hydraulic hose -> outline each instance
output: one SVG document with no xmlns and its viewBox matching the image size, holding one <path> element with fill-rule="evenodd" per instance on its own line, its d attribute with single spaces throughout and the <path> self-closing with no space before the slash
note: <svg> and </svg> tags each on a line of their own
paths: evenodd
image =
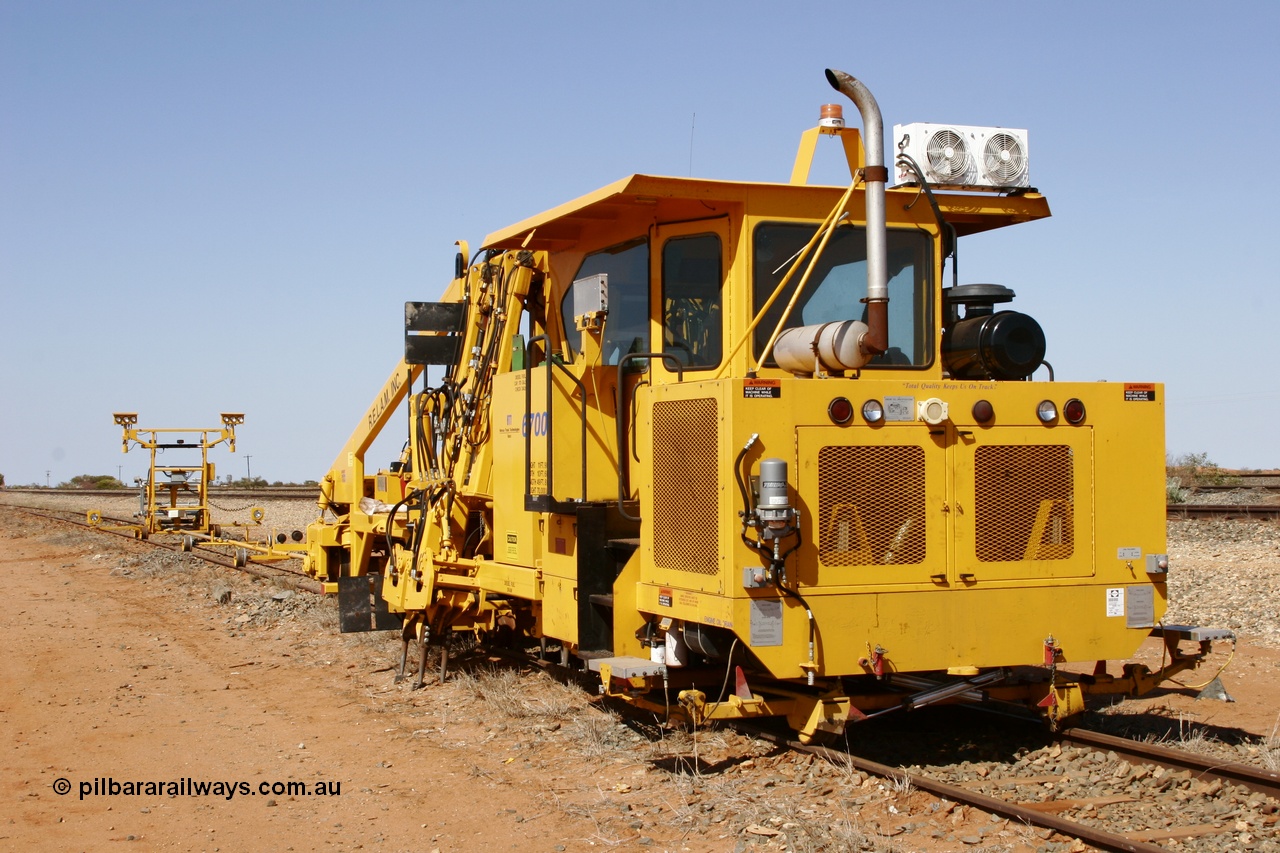
<svg viewBox="0 0 1280 853">
<path fill-rule="evenodd" d="M 901 152 L 897 157 L 897 162 L 904 164 L 913 171 L 930 205 L 943 236 L 943 257 L 950 255 L 953 261 L 952 278 L 954 286 L 958 286 L 958 239 L 955 228 L 952 224 L 945 219 L 929 183 L 925 177 L 918 163 L 909 155 Z M 907 206 L 908 210 L 915 202 L 914 198 Z"/>
<path fill-rule="evenodd" d="M 759 437 L 759 433 L 753 433 L 739 453 L 735 461 L 734 468 L 735 477 L 743 502 L 743 518 L 745 522 L 752 512 L 750 497 L 742 472 L 742 463 L 747 453 Z"/>
<path fill-rule="evenodd" d="M 394 505 L 389 515 L 387 524 L 384 532 L 387 556 L 389 560 L 394 552 L 394 542 L 392 538 L 392 530 L 393 522 L 401 507 L 406 505 L 412 500 L 418 497 L 422 494 L 421 490 L 414 489 Z M 390 571 L 393 585 L 396 585 L 398 574 L 392 564 Z"/>
<path fill-rule="evenodd" d="M 808 650 L 810 667 L 807 672 L 807 681 L 810 686 L 814 685 L 815 675 L 815 653 L 816 625 L 812 610 L 802 595 L 797 591 L 786 586 L 784 582 L 785 576 L 785 560 L 802 545 L 802 535 L 798 527 L 795 527 L 796 543 L 776 560 L 773 564 L 773 577 L 774 585 L 785 595 L 794 599 L 805 611 L 808 623 Z"/>
</svg>

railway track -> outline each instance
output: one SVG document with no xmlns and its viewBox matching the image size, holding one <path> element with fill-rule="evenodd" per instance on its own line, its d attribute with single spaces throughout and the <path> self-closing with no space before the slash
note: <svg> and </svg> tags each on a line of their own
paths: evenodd
<svg viewBox="0 0 1280 853">
<path fill-rule="evenodd" d="M 1209 519 L 1232 520 L 1253 520 L 1262 521 L 1280 519 L 1280 504 L 1172 504 L 1167 507 L 1167 517 L 1171 519 Z"/>
<path fill-rule="evenodd" d="M 1243 483 L 1228 484 L 1197 485 L 1191 491 L 1196 492 L 1219 492 L 1242 491 L 1280 492 L 1280 484 L 1270 483 L 1261 483 L 1241 482 Z"/>
<path fill-rule="evenodd" d="M 1167 518 L 1174 519 L 1254 520 L 1259 521 L 1280 519 L 1280 504 L 1208 504 L 1183 503 L 1167 505 Z M 211 503 L 218 507 L 217 501 L 240 501 L 261 502 L 277 500 L 292 500 L 314 502 L 318 493 L 316 487 L 273 487 L 265 489 L 250 490 L 228 489 L 210 490 Z M 5 488 L 4 495 L 27 495 L 84 498 L 87 506 L 94 499 L 131 496 L 132 490 L 90 490 L 70 492 L 60 490 L 13 488 Z M 1249 486 L 1255 490 L 1280 491 L 1280 486 Z M 1205 491 L 1217 491 L 1241 487 L 1210 487 Z"/>
<path fill-rule="evenodd" d="M 239 565 L 234 557 L 201 545 L 199 540 L 194 541 L 194 547 L 189 550 L 183 547 L 184 536 L 159 534 L 140 541 L 130 532 L 112 530 L 107 527 L 91 527 L 82 513 L 55 509 L 27 507 L 10 503 L 5 506 L 31 517 L 39 518 L 94 533 L 116 536 L 136 542 L 141 546 L 174 552 L 185 552 L 202 561 L 265 579 L 277 580 L 297 590 L 319 594 L 323 593 L 322 585 L 305 574 L 285 568 L 280 563 Z M 134 521 L 104 517 L 103 522 L 122 526 L 131 525 Z"/>
<path fill-rule="evenodd" d="M 1272 472 L 1225 472 L 1221 475 L 1227 480 L 1232 481 L 1236 481 L 1247 484 L 1253 487 L 1253 484 L 1267 484 L 1280 482 L 1280 472 L 1270 471 Z"/>
<path fill-rule="evenodd" d="M 1199 779 L 1220 781 L 1225 784 L 1238 784 L 1272 799 L 1280 800 L 1280 772 L 1263 770 L 1232 762 L 1222 762 L 1182 750 L 1171 749 L 1155 744 L 1145 743 L 1085 729 L 1068 729 L 1058 736 L 1059 742 L 1114 753 L 1128 760 L 1158 765 L 1173 770 L 1189 770 Z"/>
<path fill-rule="evenodd" d="M 805 745 L 787 735 L 751 728 L 752 736 L 890 781 L 898 789 L 913 787 L 940 797 L 946 803 L 961 805 L 1080 840 L 1099 850 L 1151 853 L 1168 850 L 1159 842 L 1192 842 L 1192 849 L 1232 850 L 1253 848 L 1255 842 L 1280 846 L 1280 774 L 1232 763 L 1224 763 L 1187 752 L 1080 729 L 1062 732 L 1032 760 L 1024 758 L 994 769 L 986 763 L 975 769 L 966 761 L 943 767 L 897 767 L 830 746 Z M 1078 767 L 1091 762 L 1111 772 L 1092 774 L 1108 792 L 1100 796 L 1072 796 L 1068 780 L 1085 774 Z M 1033 743 L 1038 731 L 1030 722 L 1025 731 Z M 1061 764 L 1043 757 L 1066 756 Z M 964 843 L 982 843 L 978 837 Z"/>
<path fill-rule="evenodd" d="M 1042 721 L 1013 712 L 954 706 L 934 708 L 896 719 L 909 732 L 904 750 L 887 747 L 897 765 L 856 754 L 866 744 L 843 748 L 802 743 L 791 734 L 748 723 L 729 724 L 737 731 L 793 751 L 821 758 L 840 768 L 878 777 L 898 790 L 920 789 L 940 798 L 947 812 L 960 805 L 1082 841 L 1094 849 L 1135 853 L 1168 853 L 1163 841 L 1194 850 L 1280 849 L 1280 773 L 1082 728 L 1049 734 Z M 938 767 L 909 766 L 931 750 L 931 744 L 909 743 L 918 731 L 958 730 L 954 716 L 939 727 L 930 715 L 950 712 L 992 726 L 994 733 L 958 731 L 958 740 L 988 744 L 993 738 L 1005 743 L 989 751 L 1009 750 L 1008 760 L 976 763 L 964 756 Z M 562 679 L 585 685 L 577 670 L 507 651 L 497 655 L 511 662 L 536 665 Z M 1074 779 L 1105 789 L 1088 796 L 1073 795 L 1067 782 Z M 882 746 L 897 739 L 896 732 L 881 728 L 867 742 Z M 986 848 L 984 839 L 977 837 L 961 842 Z M 614 710 L 626 717 L 635 710 L 619 704 Z M 851 740 L 871 730 L 849 730 Z M 1030 745 L 1019 748 L 1011 749 L 1009 743 Z"/>
</svg>

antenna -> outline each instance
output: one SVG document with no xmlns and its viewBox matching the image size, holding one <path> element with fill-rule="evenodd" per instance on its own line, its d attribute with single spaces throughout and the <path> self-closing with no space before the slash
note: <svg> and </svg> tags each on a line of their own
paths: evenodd
<svg viewBox="0 0 1280 853">
<path fill-rule="evenodd" d="M 696 111 L 692 114 L 690 138 L 689 165 L 689 171 L 688 176 L 692 177 L 693 146 L 694 142 L 694 132 L 696 124 Z"/>
</svg>

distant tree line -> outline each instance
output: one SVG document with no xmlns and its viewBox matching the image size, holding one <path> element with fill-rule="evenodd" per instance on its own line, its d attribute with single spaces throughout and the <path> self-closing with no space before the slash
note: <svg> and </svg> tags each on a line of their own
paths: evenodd
<svg viewBox="0 0 1280 853">
<path fill-rule="evenodd" d="M 106 475 L 95 475 L 81 474 L 61 484 L 56 488 L 71 490 L 100 490 L 121 489 L 125 488 L 124 484 L 114 476 Z"/>
</svg>

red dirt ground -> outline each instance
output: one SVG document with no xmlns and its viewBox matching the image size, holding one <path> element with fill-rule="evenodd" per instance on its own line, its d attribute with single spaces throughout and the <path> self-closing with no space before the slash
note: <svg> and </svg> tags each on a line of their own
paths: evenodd
<svg viewBox="0 0 1280 853">
<path fill-rule="evenodd" d="M 487 775 L 507 776 L 502 753 L 476 750 L 463 760 L 429 744 L 406 743 L 405 720 L 382 713 L 369 694 L 371 682 L 388 686 L 389 673 L 370 674 L 379 665 L 339 661 L 319 667 L 297 637 L 274 633 L 232 636 L 201 605 L 178 611 L 162 581 L 111 575 L 117 560 L 98 558 L 107 549 L 28 533 L 6 539 L 0 564 L 9 585 L 10 613 L 0 626 L 1 722 L 9 735 L 0 790 L 8 817 L 0 827 L 0 845 L 7 849 L 351 850 L 512 849 L 526 850 L 587 849 L 596 826 L 550 805 L 550 780 L 530 774 L 498 788 L 483 784 Z M 340 783 L 337 797 L 247 794 L 198 796 L 80 796 L 81 787 L 102 777 L 121 782 L 247 782 L 252 791 L 261 783 L 296 781 Z M 56 779 L 70 780 L 71 792 L 61 797 L 52 789 Z"/>
<path fill-rule="evenodd" d="M 0 723 L 9 735 L 0 770 L 0 848 L 19 850 L 531 850 L 733 850 L 743 837 L 703 809 L 635 748 L 584 759 L 582 736 L 564 737 L 571 724 L 512 727 L 449 694 L 391 685 L 394 642 L 337 636 L 318 619 L 262 620 L 248 609 L 242 618 L 207 594 L 210 584 L 227 584 L 237 602 L 269 597 L 275 588 L 211 568 L 149 573 L 125 569 L 148 559 L 149 545 L 98 533 L 57 532 L 6 507 L 0 507 L 0 564 L 8 589 L 8 612 L 0 627 Z M 1181 695 L 1162 694 L 1130 704 L 1265 736 L 1274 731 L 1280 688 L 1280 652 L 1244 645 L 1223 680 L 1236 703 L 1208 703 Z M 105 778 L 117 783 L 224 782 L 237 788 L 235 795 L 93 794 L 94 782 Z M 293 782 L 340 784 L 333 797 L 256 793 L 260 783 Z M 908 835 L 874 845 L 877 850 L 944 850 L 947 845 Z M 864 830 L 888 816 L 889 802 L 874 798 L 856 817 Z M 769 846 L 769 827 L 764 825 L 752 840 Z M 1036 839 L 997 848 L 1035 850 Z M 60 778 L 71 786 L 64 796 L 54 788 Z"/>
</svg>

